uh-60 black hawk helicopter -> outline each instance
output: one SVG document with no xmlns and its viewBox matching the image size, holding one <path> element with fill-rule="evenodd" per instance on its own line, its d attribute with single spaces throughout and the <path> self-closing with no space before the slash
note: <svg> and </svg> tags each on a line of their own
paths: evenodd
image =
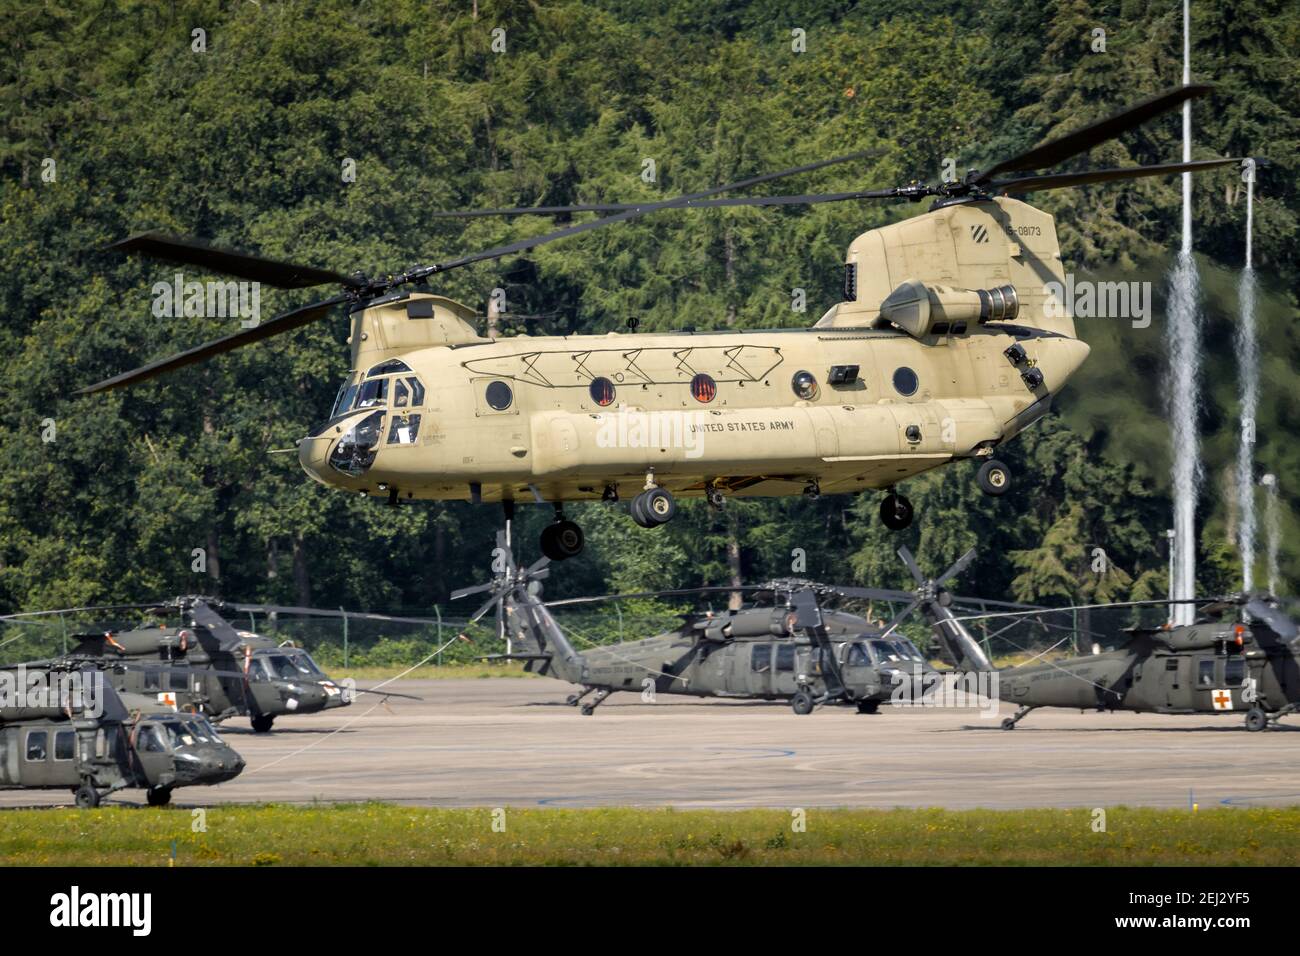
<svg viewBox="0 0 1300 956">
<path fill-rule="evenodd" d="M 1166 606 L 1172 602 L 1203 605 L 1194 624 L 1129 627 L 1118 646 L 1097 653 L 997 670 L 999 698 L 1019 706 L 1017 712 L 1001 724 L 1008 731 L 1034 709 L 1048 707 L 1175 714 L 1243 714 L 1246 730 L 1258 732 L 1300 708 L 1300 644 L 1296 622 L 1282 608 L 1283 602 L 1263 593 L 1174 601 L 1140 601 L 1050 609 L 1051 613 Z M 955 617 L 949 626 L 954 635 L 969 642 L 965 621 L 1013 618 L 1026 612 L 1007 611 Z M 964 660 L 962 669 L 983 670 L 979 661 Z"/>
<path fill-rule="evenodd" d="M 23 665 L 0 669 L 0 683 L 8 681 L 21 690 L 21 699 L 6 693 L 0 712 L 0 789 L 72 790 L 78 808 L 96 808 L 104 797 L 122 789 L 144 789 L 149 806 L 167 805 L 175 788 L 217 784 L 234 778 L 244 769 L 244 760 L 222 738 L 203 715 L 179 713 L 151 697 L 117 692 L 98 667 L 69 662 L 38 668 Z M 32 694 L 30 679 L 34 671 L 52 693 Z"/>
<path fill-rule="evenodd" d="M 973 671 L 992 668 L 978 642 L 955 631 L 952 607 L 996 606 L 1034 613 L 1029 605 L 955 597 L 942 584 L 958 576 L 976 555 L 971 550 L 936 579 L 927 579 L 905 547 L 899 552 L 917 583 L 917 591 L 827 585 L 804 581 L 785 581 L 750 587 L 709 587 L 542 602 L 541 583 L 549 574 L 549 558 L 521 568 L 499 535 L 500 572 L 490 583 L 456 591 L 452 599 L 487 592 L 487 599 L 470 618 L 472 623 L 495 609 L 499 631 L 511 639 L 511 652 L 484 659 L 524 661 L 525 670 L 582 686 L 568 701 L 587 715 L 615 692 L 787 700 L 796 714 L 809 714 L 819 704 L 852 705 L 867 715 L 901 694 L 914 701 L 934 686 L 938 671 L 898 627 L 912 612 L 921 610 L 953 657 Z M 740 609 L 690 614 L 678 629 L 640 640 L 576 650 L 549 609 L 611 599 L 729 594 L 740 590 L 760 599 Z M 888 625 L 821 605 L 835 599 L 906 604 Z"/>
<path fill-rule="evenodd" d="M 59 662 L 107 664 L 106 671 L 118 691 L 143 695 L 175 708 L 203 714 L 218 722 L 236 716 L 247 716 L 255 732 L 268 732 L 278 716 L 311 714 L 349 705 L 357 693 L 416 699 L 406 694 L 355 687 L 350 680 L 340 683 L 329 678 L 305 649 L 235 627 L 216 612 L 309 615 L 428 625 L 436 625 L 434 620 L 301 607 L 236 603 L 193 595 L 153 604 L 103 606 L 7 615 L 2 621 L 78 612 L 136 610 L 181 617 L 178 625 L 147 624 L 124 627 L 104 627 L 74 636 L 80 641 Z"/>
<path fill-rule="evenodd" d="M 516 501 L 551 504 L 556 520 L 542 533 L 541 552 L 555 560 L 582 551 L 584 532 L 562 512 L 566 502 L 631 500 L 631 517 L 644 528 L 662 525 L 676 514 L 676 496 L 704 497 L 717 508 L 727 497 L 835 494 L 887 489 L 880 516 L 891 529 L 910 525 L 913 507 L 895 486 L 913 476 L 953 461 L 979 461 L 978 483 L 991 496 L 1007 492 L 1011 473 L 993 457 L 998 446 L 1040 418 L 1089 353 L 1056 289 L 1066 285 L 1053 217 L 1011 196 L 1043 190 L 1210 169 L 1240 162 L 1230 159 L 1039 174 L 1210 90 L 1208 86 L 1174 88 L 952 182 L 813 195 L 715 198 L 720 194 L 870 155 L 861 151 L 657 202 L 489 210 L 449 215 L 608 212 L 600 218 L 397 274 L 366 276 L 283 262 L 154 233 L 131 236 L 112 248 L 290 289 L 333 284 L 341 291 L 252 327 L 101 381 L 80 394 L 130 385 L 323 319 L 340 306 L 349 313 L 351 369 L 324 421 L 298 442 L 299 463 L 320 483 L 394 503 L 414 499 L 502 502 L 509 518 Z M 525 252 L 540 245 L 660 211 L 737 205 L 770 206 L 933 197 L 930 211 L 859 235 L 844 256 L 844 297 L 809 328 L 694 331 L 699 316 L 683 316 L 682 332 L 488 338 L 477 333 L 473 308 L 434 293 L 428 283 L 446 271 Z"/>
</svg>

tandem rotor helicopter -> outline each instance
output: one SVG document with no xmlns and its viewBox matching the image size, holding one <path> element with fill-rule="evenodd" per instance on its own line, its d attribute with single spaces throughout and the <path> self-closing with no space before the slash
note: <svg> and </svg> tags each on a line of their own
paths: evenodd
<svg viewBox="0 0 1300 956">
<path fill-rule="evenodd" d="M 1067 307 L 1053 308 L 1048 283 L 1065 281 L 1053 217 L 1010 195 L 1208 169 L 1241 162 L 1225 159 L 1064 173 L 1040 173 L 1212 89 L 1192 84 L 1171 89 L 956 181 L 827 194 L 713 198 L 728 192 L 870 155 L 862 151 L 653 203 L 483 210 L 448 215 L 607 212 L 599 218 L 443 262 L 373 278 L 273 260 L 154 233 L 134 235 L 109 249 L 178 262 L 290 290 L 335 283 L 342 291 L 247 329 L 109 378 L 77 393 L 88 394 L 132 384 L 316 322 L 342 306 L 349 315 L 352 368 L 326 418 L 298 443 L 299 464 L 324 485 L 398 502 L 413 499 L 501 502 L 509 521 L 516 501 L 551 504 L 556 520 L 541 533 L 541 551 L 554 560 L 572 557 L 584 548 L 583 530 L 563 513 L 566 502 L 630 500 L 631 517 L 644 528 L 671 521 L 678 497 L 704 497 L 716 508 L 729 496 L 820 495 L 886 489 L 880 517 L 891 530 L 909 526 L 914 510 L 898 484 L 950 461 L 978 460 L 977 482 L 988 495 L 1003 495 L 1012 483 L 1008 468 L 993 457 L 997 447 L 1041 417 L 1088 354 Z M 844 297 L 809 328 L 485 338 L 476 332 L 474 309 L 430 291 L 430 280 L 442 273 L 664 210 L 934 197 L 929 212 L 861 234 L 849 245 L 844 265 Z M 635 428 L 642 440 L 623 439 Z"/>
<path fill-rule="evenodd" d="M 298 607 L 234 603 L 195 595 L 150 604 L 120 605 L 22 613 L 4 616 L 0 621 L 84 611 L 140 611 L 180 616 L 179 627 L 148 624 L 119 629 L 107 628 L 74 635 L 79 643 L 57 661 L 31 663 L 25 666 L 94 666 L 102 668 L 117 691 L 148 698 L 171 709 L 204 715 L 218 722 L 237 716 L 247 716 L 255 733 L 269 732 L 277 716 L 310 714 L 349 705 L 357 693 L 412 699 L 412 695 L 355 687 L 330 680 L 305 649 L 232 626 L 216 610 L 234 613 L 282 613 L 340 617 L 343 611 Z M 348 611 L 347 618 L 434 625 L 437 621 Z"/>
</svg>

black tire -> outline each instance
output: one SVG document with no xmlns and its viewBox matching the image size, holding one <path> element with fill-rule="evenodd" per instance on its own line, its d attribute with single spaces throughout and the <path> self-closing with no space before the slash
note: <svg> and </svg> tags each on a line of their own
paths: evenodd
<svg viewBox="0 0 1300 956">
<path fill-rule="evenodd" d="M 811 695 L 804 691 L 799 691 L 792 697 L 790 702 L 793 712 L 797 715 L 806 715 L 812 713 L 815 705 L 814 701 Z"/>
<path fill-rule="evenodd" d="M 252 729 L 257 733 L 266 733 L 271 730 L 274 720 L 274 715 L 252 715 L 250 718 Z"/>
<path fill-rule="evenodd" d="M 977 474 L 977 484 L 986 495 L 995 496 L 1004 495 L 1011 487 L 1011 474 L 1009 468 L 1002 462 L 991 459 L 982 464 Z"/>
<path fill-rule="evenodd" d="M 631 501 L 629 507 L 629 511 L 635 523 L 639 526 L 645 528 L 653 527 L 645 515 L 643 508 L 644 504 L 645 492 L 635 496 Z"/>
<path fill-rule="evenodd" d="M 146 794 L 146 799 L 149 806 L 158 807 L 166 806 L 170 803 L 172 794 L 171 788 L 165 787 L 151 787 Z"/>
<path fill-rule="evenodd" d="M 1001 723 L 1001 729 L 1006 731 L 1015 730 L 1016 722 L 1011 718 L 1006 718 Z"/>
<path fill-rule="evenodd" d="M 1245 717 L 1245 725 L 1248 732 L 1258 732 L 1264 730 L 1268 724 L 1267 714 L 1261 708 L 1255 707 L 1249 710 Z"/>
<path fill-rule="evenodd" d="M 655 488 L 643 493 L 642 514 L 648 523 L 646 527 L 654 527 L 665 524 L 674 518 L 677 510 L 675 499 L 671 493 L 663 488 Z"/>
<path fill-rule="evenodd" d="M 85 809 L 93 809 L 99 806 L 100 800 L 100 796 L 97 790 L 93 786 L 88 783 L 84 783 L 76 790 L 75 799 L 75 803 L 78 808 Z"/>
<path fill-rule="evenodd" d="M 594 713 L 594 706 L 591 704 L 582 704 L 581 706 L 580 713 L 584 716 L 592 716 Z"/>
<path fill-rule="evenodd" d="M 576 694 L 570 694 L 566 699 L 566 704 L 570 706 L 577 706 L 579 699 Z"/>
<path fill-rule="evenodd" d="M 879 701 L 859 701 L 857 704 L 857 712 L 860 714 L 876 714 L 879 710 Z"/>
<path fill-rule="evenodd" d="M 562 520 L 549 526 L 548 529 L 555 554 L 551 556 L 553 560 L 566 560 L 580 554 L 584 548 L 585 536 L 579 525 L 569 520 Z"/>
<path fill-rule="evenodd" d="M 896 531 L 904 530 L 912 524 L 914 513 L 913 506 L 905 496 L 890 493 L 882 502 L 880 508 L 880 517 L 885 526 L 891 530 Z"/>
</svg>

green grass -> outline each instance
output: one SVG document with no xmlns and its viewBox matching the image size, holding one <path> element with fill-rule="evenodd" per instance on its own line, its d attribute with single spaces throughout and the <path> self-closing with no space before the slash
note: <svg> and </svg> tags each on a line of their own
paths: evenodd
<svg viewBox="0 0 1300 956">
<path fill-rule="evenodd" d="M 1090 810 L 967 811 L 925 810 L 807 810 L 805 832 L 793 832 L 791 812 L 779 810 L 699 811 L 615 809 L 505 809 L 505 832 L 493 831 L 494 809 L 430 809 L 374 804 L 216 807 L 206 810 L 206 832 L 193 833 L 194 812 L 186 809 L 15 810 L 0 812 L 0 865 L 166 865 L 173 839 L 177 845 L 177 865 L 570 865 L 593 864 L 678 865 L 899 865 L 1293 865 L 1300 860 L 1300 808 L 1215 809 L 1202 811 L 1111 808 L 1106 813 L 1106 832 L 1094 832 Z"/>
</svg>

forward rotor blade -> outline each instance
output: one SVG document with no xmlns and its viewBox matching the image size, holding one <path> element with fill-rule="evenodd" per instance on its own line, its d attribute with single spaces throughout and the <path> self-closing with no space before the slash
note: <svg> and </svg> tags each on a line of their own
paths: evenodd
<svg viewBox="0 0 1300 956">
<path fill-rule="evenodd" d="M 52 616 L 90 611 L 133 610 L 146 610 L 161 607 L 161 603 L 129 604 L 88 606 L 51 610 L 27 612 L 21 612 L 5 615 L 0 615 L 0 621 L 7 620 L 13 620 L 30 617 Z"/>
<path fill-rule="evenodd" d="M 881 633 L 880 637 L 885 638 L 894 632 L 910 614 L 920 606 L 921 602 L 921 597 L 915 597 L 900 613 L 896 615 Z"/>
<path fill-rule="evenodd" d="M 327 314 L 337 305 L 347 300 L 347 295 L 338 295 L 284 313 L 254 327 L 195 347 L 186 351 L 115 376 L 75 392 L 77 396 L 88 395 L 147 380 L 169 371 L 199 362 L 211 357 L 315 322 Z"/>
<path fill-rule="evenodd" d="M 204 269 L 288 289 L 304 288 L 329 283 L 351 286 L 354 281 L 338 272 L 215 247 L 197 240 L 170 236 L 156 232 L 146 232 L 131 236 L 107 246 L 106 250 L 125 254 L 136 253 L 152 258 L 197 266 Z"/>
<path fill-rule="evenodd" d="M 1169 89 L 1139 102 L 1107 117 L 1000 162 L 981 173 L 973 182 L 984 185 L 1002 173 L 1038 169 L 1052 166 L 1114 138 L 1181 104 L 1187 99 L 1206 95 L 1215 88 L 1209 85 L 1187 85 Z"/>
<path fill-rule="evenodd" d="M 1238 158 L 1223 159 L 1145 166 L 1110 168 L 1085 172 L 1029 176 L 991 182 L 988 187 L 994 191 L 1010 194 L 1079 186 L 1094 183 L 1200 171 L 1231 165 L 1239 165 L 1242 160 Z"/>
<path fill-rule="evenodd" d="M 664 209 L 681 207 L 692 201 L 743 188 L 780 178 L 866 157 L 875 154 L 876 150 L 864 150 L 838 157 L 766 174 L 663 201 L 634 205 L 615 214 L 475 253 L 453 260 L 413 270 L 406 278 L 414 280 L 486 260 L 498 259 L 511 254 L 528 250 L 540 245 Z"/>
<path fill-rule="evenodd" d="M 832 586 L 830 588 L 834 595 L 849 599 L 892 602 L 904 602 L 912 600 L 914 594 L 908 591 L 851 586 Z"/>
</svg>

